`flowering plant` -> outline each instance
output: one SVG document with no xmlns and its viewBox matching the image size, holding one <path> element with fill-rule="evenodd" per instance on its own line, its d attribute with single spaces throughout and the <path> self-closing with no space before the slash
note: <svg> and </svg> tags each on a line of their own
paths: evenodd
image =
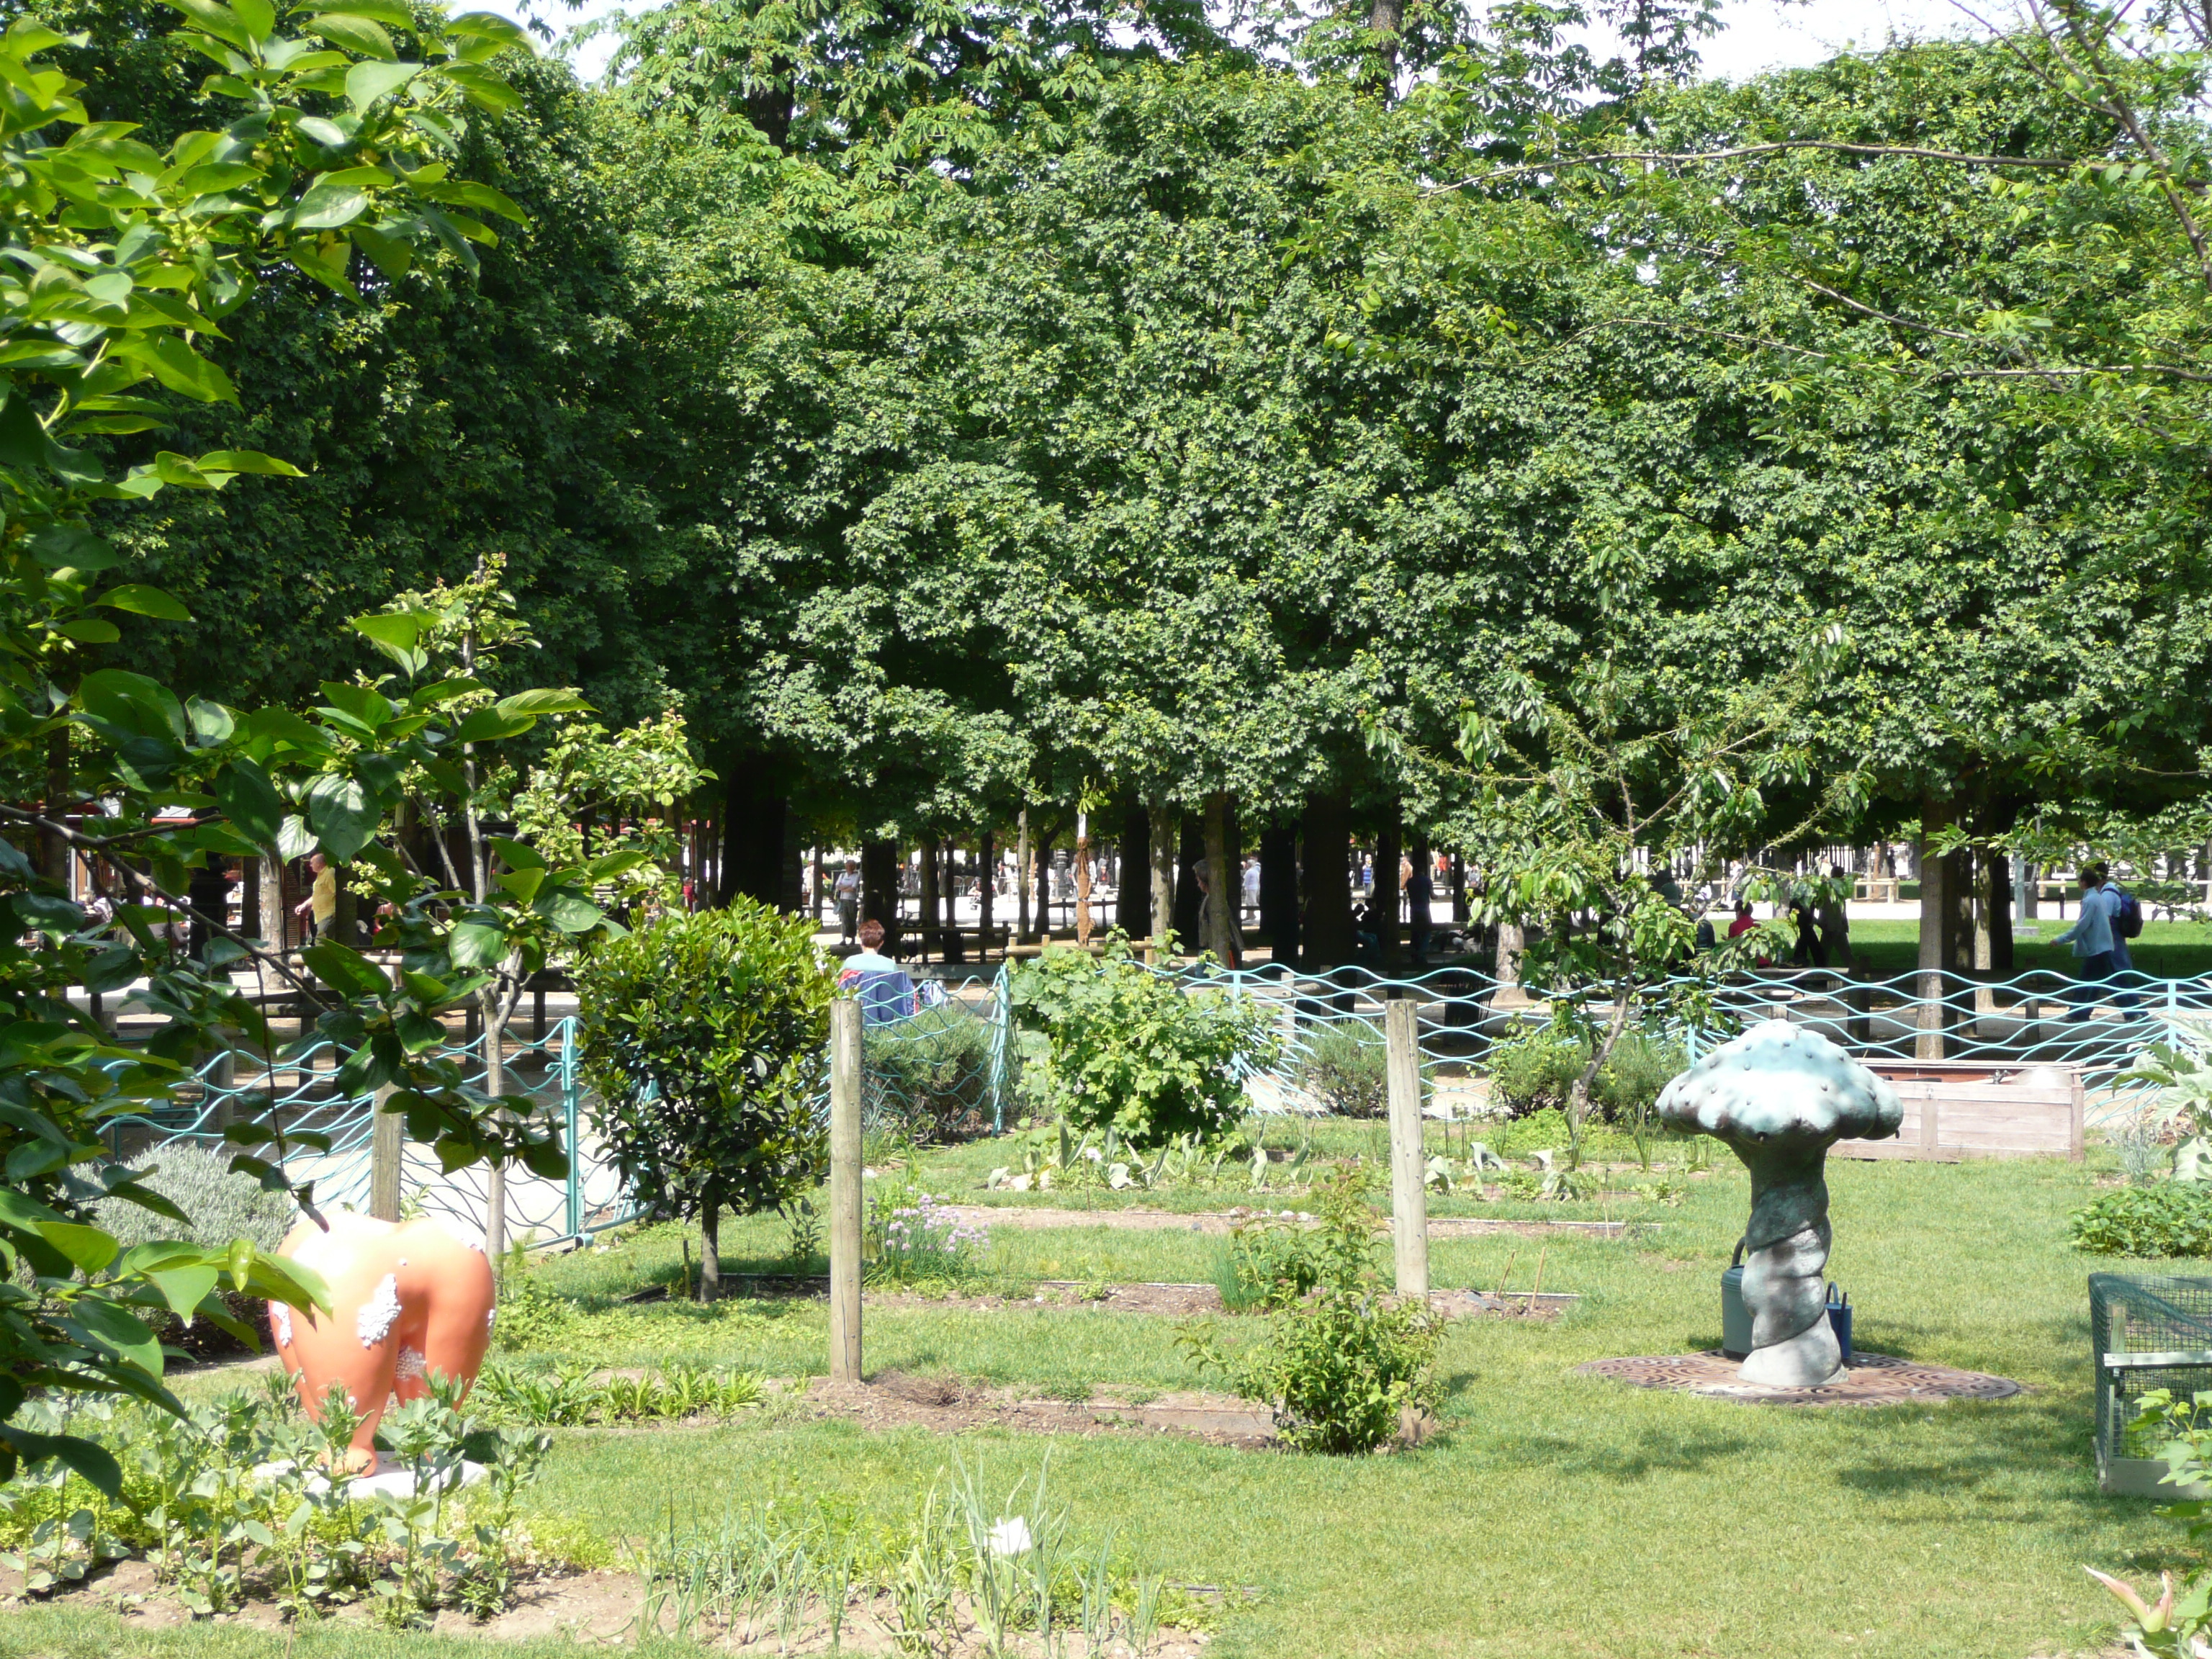
<svg viewBox="0 0 2212 1659">
<path fill-rule="evenodd" d="M 980 1251 L 988 1244 L 988 1229 L 965 1224 L 957 1214 L 931 1194 L 909 1193 L 878 1194 L 876 1215 L 871 1225 L 872 1251 L 868 1277 L 879 1282 L 907 1284 L 969 1278 L 980 1270 Z M 900 1199 L 911 1196 L 911 1203 L 901 1203 Z"/>
</svg>

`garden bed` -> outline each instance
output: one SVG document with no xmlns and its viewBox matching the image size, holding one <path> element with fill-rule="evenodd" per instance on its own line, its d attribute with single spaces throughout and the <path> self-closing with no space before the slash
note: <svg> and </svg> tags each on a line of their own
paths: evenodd
<svg viewBox="0 0 2212 1659">
<path fill-rule="evenodd" d="M 549 1571 L 516 1588 L 512 1606 L 484 1620 L 455 1609 L 442 1609 L 427 1628 L 428 1634 L 511 1644 L 561 1639 L 593 1645 L 634 1646 L 648 1613 L 645 1581 L 635 1572 L 599 1569 Z M 729 1622 L 702 1615 L 687 1633 L 679 1608 L 665 1600 L 651 1611 L 662 1638 L 684 1637 L 724 1652 L 744 1655 L 830 1652 L 829 1610 L 817 1595 L 780 1616 L 765 1608 L 755 1618 Z M 165 1631 L 193 1624 L 196 1616 L 143 1559 L 130 1559 L 101 1569 L 80 1584 L 40 1601 L 57 1609 L 113 1611 L 127 1632 Z M 896 1635 L 897 1611 L 888 1593 L 855 1592 L 844 1610 L 836 1650 L 860 1656 L 909 1653 Z M 1079 1633 L 1058 1637 L 1050 1652 L 1060 1659 L 1194 1659 L 1210 1638 L 1201 1633 L 1164 1628 L 1139 1653 L 1121 1638 L 1094 1650 Z M 293 1617 L 276 1601 L 257 1600 L 200 1621 L 210 1626 L 288 1632 Z M 971 1659 L 989 1650 L 976 1635 L 972 1607 L 959 1595 L 951 1612 L 956 1635 L 939 1634 L 930 1650 L 945 1659 Z M 375 1622 L 373 1610 L 363 1602 L 337 1608 L 322 1620 L 338 1631 L 363 1629 Z M 1025 1656 L 1046 1653 L 1038 1638 L 1018 1632 L 1009 1635 L 1002 1651 Z M 0 1568 L 0 1606 L 20 1595 L 21 1576 Z M 1221 1599 L 1210 1587 L 1192 1587 L 1184 1596 L 1200 1601 Z"/>
<path fill-rule="evenodd" d="M 1286 1219 L 1308 1218 L 1304 1212 L 1287 1209 L 1279 1212 L 1237 1208 L 1224 1212 L 1178 1212 L 1146 1209 L 1078 1210 L 1027 1206 L 938 1206 L 938 1214 L 967 1226 L 1010 1226 L 1026 1229 L 1104 1228 L 1135 1231 L 1176 1231 L 1226 1235 L 1247 1222 L 1275 1213 Z M 1655 1224 L 1608 1219 L 1595 1220 L 1431 1217 L 1426 1224 L 1431 1238 L 1481 1236 L 1504 1233 L 1530 1235 L 1567 1233 L 1611 1237 Z M 1377 1226 L 1388 1228 L 1389 1217 L 1378 1215 Z"/>
</svg>

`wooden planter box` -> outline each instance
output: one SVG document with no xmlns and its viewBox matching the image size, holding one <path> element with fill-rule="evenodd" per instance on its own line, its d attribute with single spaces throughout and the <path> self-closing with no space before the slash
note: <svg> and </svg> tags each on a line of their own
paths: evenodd
<svg viewBox="0 0 2212 1659">
<path fill-rule="evenodd" d="M 2045 1063 L 2028 1065 L 1965 1061 L 1871 1061 L 1869 1067 L 1893 1085 L 1904 1105 L 1904 1118 L 1899 1134 L 1890 1140 L 1838 1140 L 1832 1152 L 1843 1157 L 1954 1162 L 1968 1158 L 2063 1156 L 2079 1163 L 2084 1157 L 2084 1087 L 2079 1068 Z"/>
</svg>

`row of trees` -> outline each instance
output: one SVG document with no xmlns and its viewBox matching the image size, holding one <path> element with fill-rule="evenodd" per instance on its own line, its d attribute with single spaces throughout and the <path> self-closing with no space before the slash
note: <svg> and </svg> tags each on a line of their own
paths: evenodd
<svg viewBox="0 0 2212 1659">
<path fill-rule="evenodd" d="M 717 782 L 708 832 L 724 889 L 776 899 L 796 822 L 829 840 L 914 842 L 1031 822 L 1032 842 L 1066 842 L 1082 808 L 1115 833 L 1239 825 L 1245 844 L 1302 833 L 1320 871 L 1355 827 L 1392 844 L 1441 843 L 1554 885 L 1577 858 L 1518 836 L 1494 794 L 1573 767 L 1558 722 L 1656 738 L 1751 686 L 1770 702 L 1758 813 L 1734 815 L 1747 848 L 1784 835 L 2170 846 L 2198 841 L 2206 588 L 2200 544 L 2203 266 L 2193 254 L 2194 61 L 2164 46 L 2137 64 L 2086 9 L 1987 44 L 1910 45 L 1735 87 L 1692 79 L 1703 5 L 1612 7 L 1632 48 L 1602 62 L 1522 9 L 1262 13 L 1227 32 L 1193 9 L 840 6 L 805 21 L 775 6 L 675 3 L 630 21 L 604 87 L 518 60 L 511 105 L 470 131 L 467 164 L 526 213 L 465 284 L 358 264 L 366 307 L 296 280 L 257 289 L 220 355 L 245 397 L 193 414 L 195 438 L 284 456 L 305 479 L 154 503 L 119 538 L 199 618 L 130 645 L 205 696 L 301 696 L 320 675 L 331 620 L 498 551 L 544 647 L 538 666 L 626 723 L 679 702 Z M 88 29 L 87 92 L 191 119 L 193 72 L 126 7 L 58 8 Z M 1329 883 L 1304 896 L 1310 955 L 1349 954 L 1348 904 Z M 1514 733 L 1516 765 L 1474 728 L 1514 708 L 1549 711 Z M 1929 906 L 1946 966 L 1962 933 Z"/>
</svg>

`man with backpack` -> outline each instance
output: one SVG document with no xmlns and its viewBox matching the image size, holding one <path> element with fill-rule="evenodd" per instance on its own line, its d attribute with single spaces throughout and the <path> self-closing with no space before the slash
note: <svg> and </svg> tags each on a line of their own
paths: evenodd
<svg viewBox="0 0 2212 1659">
<path fill-rule="evenodd" d="M 2119 969 L 2124 945 L 2120 912 L 2124 902 L 2134 911 L 2136 932 L 2141 928 L 2139 905 L 2109 879 L 2108 868 L 2100 861 L 2083 865 L 2078 878 L 2081 890 L 2080 912 L 2075 925 L 2057 937 L 2055 943 L 2069 943 L 2083 986 L 2073 1000 L 2075 1006 L 2067 1018 L 2069 1024 L 2088 1020 L 2095 999 L 2092 985 L 2112 979 Z M 2125 994 L 2115 1000 L 2125 1010 L 2132 1010 L 2136 999 Z"/>
<path fill-rule="evenodd" d="M 2143 920 L 2140 902 L 2112 879 L 2100 864 L 2097 869 L 2103 878 L 2100 890 L 2111 903 L 2111 918 L 2113 939 L 2113 979 L 2122 985 L 2130 987 L 2136 981 L 2129 941 L 2142 933 Z M 2130 988 L 2114 997 L 2115 1004 L 2125 1016 L 2134 1016 L 2139 1010 L 2139 1000 Z"/>
</svg>

